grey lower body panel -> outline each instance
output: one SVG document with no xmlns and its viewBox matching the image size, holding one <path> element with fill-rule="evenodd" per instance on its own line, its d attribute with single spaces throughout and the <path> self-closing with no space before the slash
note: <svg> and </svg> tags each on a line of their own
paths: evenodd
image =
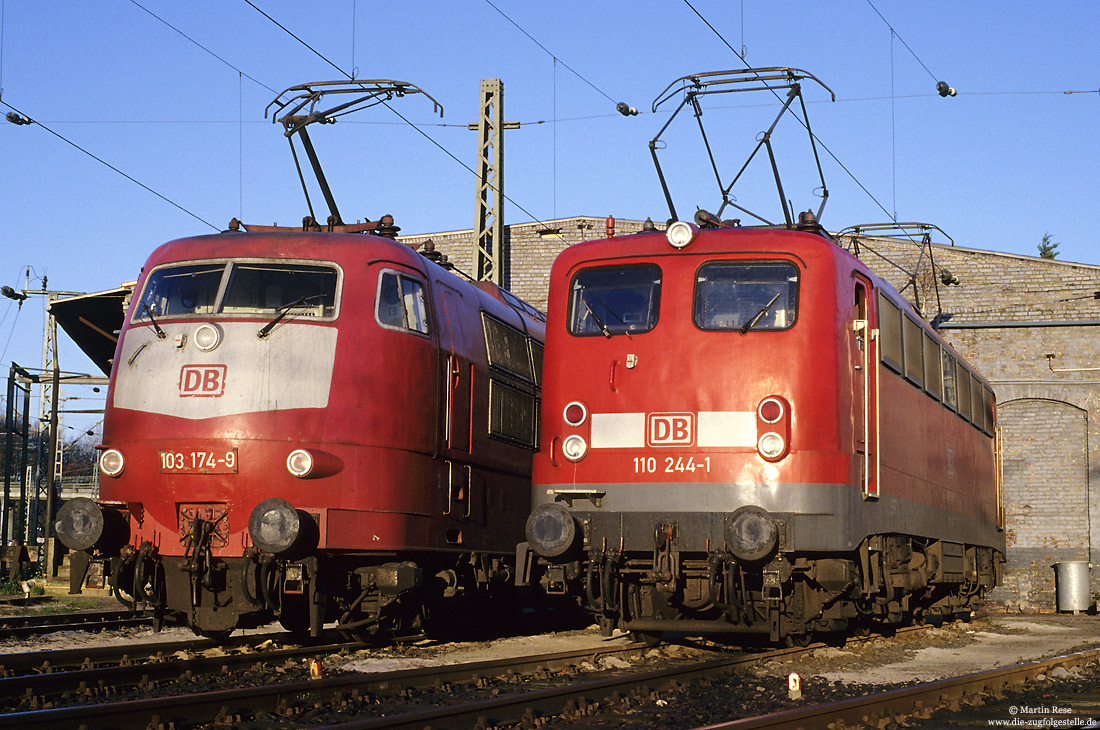
<svg viewBox="0 0 1100 730">
<path fill-rule="evenodd" d="M 679 483 L 669 484 L 637 483 L 557 486 L 540 485 L 535 487 L 534 505 L 555 501 L 565 504 L 580 525 L 586 549 L 652 550 L 655 526 L 674 524 L 679 550 L 706 552 L 722 549 L 727 516 L 740 507 L 751 504 L 767 511 L 780 523 L 780 549 L 784 552 L 842 552 L 855 550 L 866 536 L 878 534 L 902 534 L 990 547 L 1005 551 L 1004 533 L 993 523 L 887 495 L 865 500 L 858 489 L 846 484 L 787 484 Z"/>
</svg>

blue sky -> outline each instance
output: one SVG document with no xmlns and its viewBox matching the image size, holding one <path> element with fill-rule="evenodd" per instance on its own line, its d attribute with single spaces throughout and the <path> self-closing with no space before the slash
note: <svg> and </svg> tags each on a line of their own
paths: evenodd
<svg viewBox="0 0 1100 730">
<path fill-rule="evenodd" d="M 442 120 L 422 96 L 392 103 L 417 129 L 382 107 L 310 131 L 345 219 L 371 219 L 390 212 L 406 234 L 472 227 L 475 185 L 472 168 L 480 78 L 503 79 L 506 117 L 524 124 L 506 135 L 506 222 L 580 215 L 665 219 L 668 213 L 647 146 L 675 105 L 650 113 L 652 101 L 670 82 L 689 73 L 745 67 L 726 42 L 755 67 L 784 66 L 808 70 L 834 91 L 836 102 L 812 82 L 803 85 L 812 127 L 828 151 L 820 151 L 830 197 L 821 220 L 830 230 L 889 219 L 934 222 L 962 246 L 1032 255 L 1045 233 L 1058 243 L 1060 260 L 1100 263 L 1097 240 L 1100 97 L 1100 3 L 1085 0 L 1054 3 L 848 1 L 823 3 L 720 0 L 604 2 L 485 0 L 406 2 L 253 0 L 254 4 L 316 50 L 297 41 L 243 0 L 1 1 L 0 112 L 18 111 L 158 192 L 176 208 L 37 125 L 0 124 L 4 180 L 0 193 L 0 283 L 23 289 L 28 265 L 33 289 L 48 275 L 50 289 L 96 292 L 136 278 L 146 254 L 164 241 L 223 228 L 233 216 L 253 223 L 295 223 L 308 213 L 282 130 L 263 115 L 275 93 L 301 82 L 341 79 L 343 73 L 414 82 L 444 105 Z M 763 94 L 729 94 L 707 100 L 704 118 L 724 179 L 733 175 L 778 110 Z M 719 205 L 717 187 L 689 115 L 680 115 L 669 130 L 662 155 L 680 216 Z M 774 133 L 787 196 L 798 210 L 818 207 L 816 174 L 802 128 L 787 118 Z M 0 363 L 41 363 L 41 299 L 18 308 L 0 299 Z M 753 171 L 734 192 L 739 201 L 779 217 L 771 180 Z M 91 372 L 92 366 L 66 342 L 60 351 L 63 369 Z M 641 111 L 629 119 L 614 112 L 618 100 Z M 944 99 L 934 89 L 940 78 L 959 91 Z"/>
</svg>

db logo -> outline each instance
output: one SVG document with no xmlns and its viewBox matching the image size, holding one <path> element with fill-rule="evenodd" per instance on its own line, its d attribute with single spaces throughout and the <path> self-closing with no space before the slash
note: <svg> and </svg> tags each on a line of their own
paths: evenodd
<svg viewBox="0 0 1100 730">
<path fill-rule="evenodd" d="M 179 386 L 181 397 L 220 397 L 224 393 L 227 365 L 185 365 L 181 368 Z"/>
<path fill-rule="evenodd" d="M 648 415 L 647 430 L 647 445 L 654 446 L 691 446 L 694 442 L 695 420 L 695 413 L 655 413 Z"/>
</svg>

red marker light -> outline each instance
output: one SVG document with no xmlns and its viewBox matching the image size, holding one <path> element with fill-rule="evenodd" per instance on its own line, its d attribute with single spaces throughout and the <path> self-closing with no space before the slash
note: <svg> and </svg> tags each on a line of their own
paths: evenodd
<svg viewBox="0 0 1100 730">
<path fill-rule="evenodd" d="M 781 402 L 773 398 L 769 398 L 761 402 L 758 411 L 761 420 L 767 423 L 775 423 L 782 417 L 784 408 Z"/>
<path fill-rule="evenodd" d="M 587 409 L 582 403 L 575 401 L 568 404 L 563 411 L 563 416 L 566 423 L 571 426 L 577 426 L 582 424 L 585 420 L 587 416 Z"/>
</svg>

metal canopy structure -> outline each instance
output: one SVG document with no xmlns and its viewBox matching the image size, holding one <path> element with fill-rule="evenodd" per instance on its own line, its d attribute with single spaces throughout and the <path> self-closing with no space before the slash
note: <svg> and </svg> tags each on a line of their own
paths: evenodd
<svg viewBox="0 0 1100 730">
<path fill-rule="evenodd" d="M 796 116 L 807 131 L 821 184 L 822 201 L 816 215 L 819 220 L 828 197 L 814 136 L 811 129 L 801 91 L 801 81 L 809 79 L 828 91 L 833 102 L 836 96 L 831 89 L 811 74 L 803 70 L 783 67 L 770 67 L 753 69 L 706 72 L 680 77 L 657 96 L 652 105 L 653 112 L 677 96 L 682 96 L 680 103 L 656 136 L 650 141 L 649 146 L 672 218 L 679 220 L 657 154 L 660 138 L 685 107 L 691 108 L 697 121 L 712 169 L 716 178 L 722 201 L 716 215 L 718 219 L 727 207 L 735 208 L 767 225 L 776 225 L 766 218 L 735 203 L 731 191 L 760 150 L 766 149 L 771 165 L 787 227 L 792 229 L 796 224 L 792 211 L 788 207 L 772 146 L 772 135 L 779 121 L 797 98 L 801 112 L 801 118 Z M 705 96 L 725 93 L 751 91 L 768 91 L 781 99 L 780 90 L 785 90 L 786 98 L 779 113 L 768 129 L 761 135 L 755 148 L 737 174 L 726 185 L 723 181 L 702 121 L 703 110 L 699 100 Z"/>
<path fill-rule="evenodd" d="M 133 291 L 133 287 L 122 287 L 115 289 L 54 300 L 49 303 L 49 313 L 69 336 L 105 375 L 109 374 L 117 340 L 125 315 L 125 307 Z"/>
</svg>

